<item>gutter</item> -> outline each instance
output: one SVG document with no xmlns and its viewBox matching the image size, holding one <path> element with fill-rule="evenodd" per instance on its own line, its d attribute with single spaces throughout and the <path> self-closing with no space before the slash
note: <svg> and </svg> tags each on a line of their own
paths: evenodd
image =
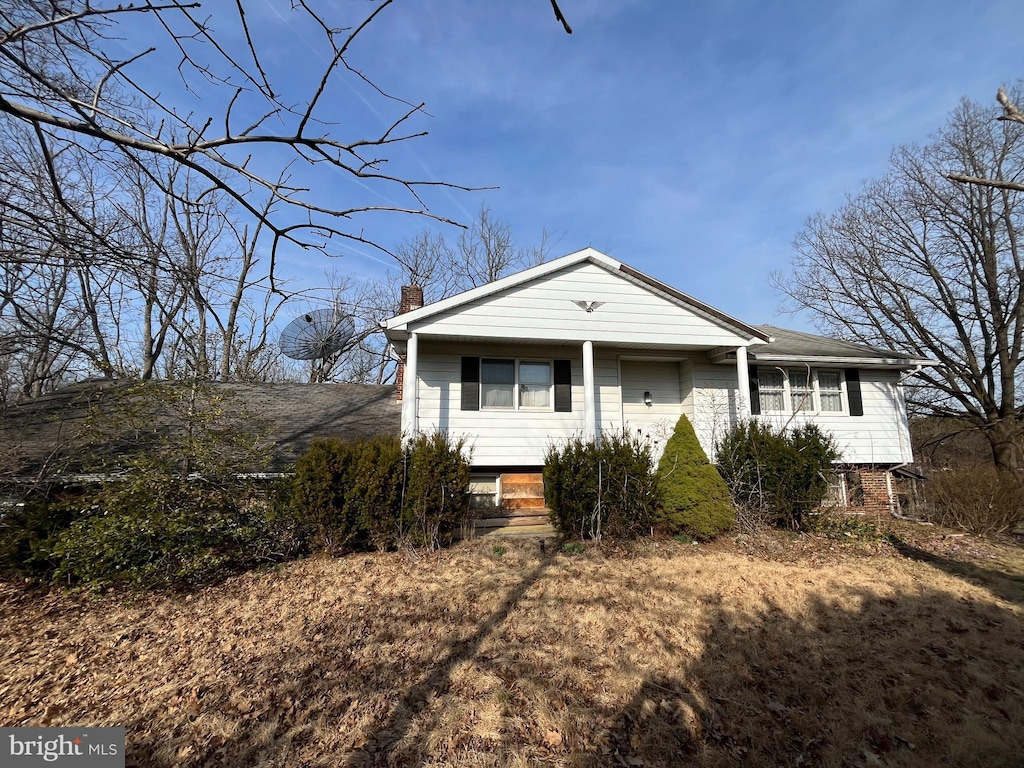
<svg viewBox="0 0 1024 768">
<path fill-rule="evenodd" d="M 914 369 L 901 376 L 897 381 L 897 385 L 902 385 L 905 381 L 914 376 L 918 374 L 925 366 L 925 364 L 918 364 Z"/>
</svg>

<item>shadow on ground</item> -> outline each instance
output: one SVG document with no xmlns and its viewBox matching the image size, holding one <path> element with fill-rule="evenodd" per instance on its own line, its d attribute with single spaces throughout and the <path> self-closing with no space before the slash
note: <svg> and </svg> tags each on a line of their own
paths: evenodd
<svg viewBox="0 0 1024 768">
<path fill-rule="evenodd" d="M 256 716 L 225 719 L 219 733 L 207 722 L 191 738 L 194 750 L 172 759 L 160 747 L 160 722 L 126 723 L 133 737 L 128 765 L 152 766 L 294 765 L 299 766 L 555 765 L 562 766 L 975 766 L 1021 768 L 1024 754 L 1024 613 L 924 587 L 909 595 L 851 589 L 781 605 L 768 596 L 742 610 L 715 592 L 672 578 L 638 580 L 593 568 L 587 571 L 587 590 L 571 596 L 544 590 L 553 558 L 535 560 L 517 582 L 506 584 L 498 607 L 472 621 L 461 615 L 449 615 L 448 641 L 431 652 L 397 653 L 402 635 L 439 618 L 417 611 L 416 596 L 400 606 L 379 607 L 381 619 L 343 630 L 342 620 L 309 629 L 327 635 L 322 650 L 301 649 L 257 661 L 248 685 L 270 702 L 284 700 L 283 685 L 302 696 L 289 707 L 277 704 Z M 660 605 L 688 605 L 695 617 L 692 632 L 658 613 Z M 491 736 L 476 727 L 487 702 L 500 701 Z M 600 611 L 622 617 L 596 633 L 586 622 Z M 642 599 L 654 623 L 628 605 Z M 561 619 L 542 623 L 536 617 L 549 608 Z M 469 663 L 474 669 L 470 683 L 455 673 Z"/>
<path fill-rule="evenodd" d="M 890 535 L 886 538 L 904 557 L 930 565 L 952 576 L 964 579 L 970 583 L 983 587 L 1001 599 L 1024 606 L 1024 576 L 1012 574 L 993 568 L 984 568 L 975 563 L 945 557 L 920 548 L 895 535 Z"/>
</svg>

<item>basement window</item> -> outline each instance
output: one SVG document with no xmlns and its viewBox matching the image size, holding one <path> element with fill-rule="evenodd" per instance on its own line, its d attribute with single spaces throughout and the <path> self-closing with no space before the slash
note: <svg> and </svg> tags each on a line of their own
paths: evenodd
<svg viewBox="0 0 1024 768">
<path fill-rule="evenodd" d="M 499 506 L 499 480 L 497 475 L 471 475 L 469 486 L 469 505 L 471 509 L 490 508 Z"/>
</svg>

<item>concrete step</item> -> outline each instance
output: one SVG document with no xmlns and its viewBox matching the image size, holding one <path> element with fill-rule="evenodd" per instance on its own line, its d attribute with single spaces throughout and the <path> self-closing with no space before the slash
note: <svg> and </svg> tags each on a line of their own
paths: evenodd
<svg viewBox="0 0 1024 768">
<path fill-rule="evenodd" d="M 544 525 L 548 524 L 548 517 L 546 513 L 541 515 L 525 515 L 484 518 L 477 518 L 472 521 L 476 528 L 517 527 L 535 525 Z"/>
<path fill-rule="evenodd" d="M 480 507 L 470 509 L 469 516 L 473 519 L 483 519 L 512 517 L 547 516 L 549 511 L 543 504 L 529 503 L 506 505 L 499 507 Z"/>
<path fill-rule="evenodd" d="M 554 529 L 549 523 L 545 525 L 523 526 L 489 528 L 477 529 L 474 536 L 481 537 L 531 537 L 554 537 L 557 535 Z"/>
<path fill-rule="evenodd" d="M 502 501 L 502 507 L 509 510 L 547 510 L 543 496 L 539 497 L 533 497 L 511 498 L 507 496 L 503 496 Z"/>
</svg>

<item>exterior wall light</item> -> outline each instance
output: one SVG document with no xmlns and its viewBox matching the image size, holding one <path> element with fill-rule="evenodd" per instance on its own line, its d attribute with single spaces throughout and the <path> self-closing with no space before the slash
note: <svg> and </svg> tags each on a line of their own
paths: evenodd
<svg viewBox="0 0 1024 768">
<path fill-rule="evenodd" d="M 649 407 L 652 405 L 652 396 L 650 391 L 645 391 L 643 397 L 644 404 Z"/>
</svg>

